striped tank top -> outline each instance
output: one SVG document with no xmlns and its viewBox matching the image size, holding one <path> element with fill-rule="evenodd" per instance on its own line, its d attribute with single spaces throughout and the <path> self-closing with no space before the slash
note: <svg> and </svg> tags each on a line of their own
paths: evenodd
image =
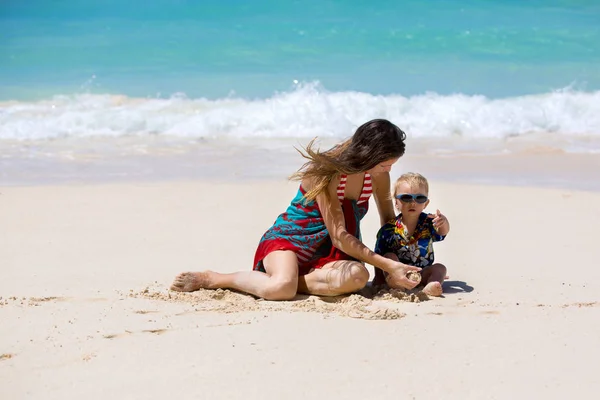
<svg viewBox="0 0 600 400">
<path fill-rule="evenodd" d="M 373 191 L 372 186 L 372 181 L 371 177 L 369 173 L 365 173 L 361 195 L 357 201 L 358 204 L 360 204 L 368 201 Z M 337 196 L 341 203 L 345 199 L 345 192 L 347 177 L 347 175 L 341 175 L 340 181 L 337 188 Z"/>
</svg>

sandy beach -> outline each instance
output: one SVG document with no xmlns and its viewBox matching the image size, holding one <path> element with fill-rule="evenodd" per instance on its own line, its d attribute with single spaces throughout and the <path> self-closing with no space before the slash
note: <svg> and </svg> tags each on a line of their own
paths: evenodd
<svg viewBox="0 0 600 400">
<path fill-rule="evenodd" d="M 291 200 L 298 184 L 281 179 L 256 182 L 220 183 L 199 181 L 17 187 L 0 189 L 0 399 L 204 398 L 208 399 L 407 398 L 485 399 L 591 397 L 600 390 L 597 368 L 600 355 L 600 278 L 597 228 L 600 224 L 600 193 L 560 189 L 471 185 L 432 181 L 429 210 L 441 209 L 449 218 L 453 229 L 446 240 L 436 245 L 436 258 L 450 268 L 443 298 L 432 299 L 389 293 L 371 297 L 359 294 L 333 299 L 302 296 L 291 302 L 269 302 L 227 291 L 204 291 L 181 295 L 166 290 L 177 272 L 210 268 L 223 272 L 249 268 L 259 237 Z M 363 221 L 363 237 L 372 247 L 379 220 L 373 208 Z"/>
<path fill-rule="evenodd" d="M 0 2 L 0 363 L 0 400 L 331 400 L 381 400 L 594 399 L 600 392 L 600 73 L 600 1 L 252 1 L 33 0 Z M 333 297 L 298 295 L 291 301 L 272 302 L 229 290 L 169 291 L 174 278 L 182 272 L 212 270 L 225 273 L 251 269 L 259 239 L 296 196 L 299 184 L 286 179 L 304 165 L 306 145 L 323 152 L 354 137 L 335 170 L 382 168 L 402 153 L 390 172 L 392 182 L 405 172 L 419 172 L 430 181 L 428 212 L 440 211 L 450 220 L 450 235 L 434 245 L 435 259 L 449 269 L 442 297 L 430 298 L 420 291 L 378 290 L 369 285 L 355 294 Z M 381 223 L 373 195 L 361 226 L 363 242 L 373 250 Z M 382 118 L 405 132 L 404 148 L 397 133 Z M 346 188 L 359 190 L 350 177 Z M 367 179 L 362 199 L 371 193 Z"/>
</svg>

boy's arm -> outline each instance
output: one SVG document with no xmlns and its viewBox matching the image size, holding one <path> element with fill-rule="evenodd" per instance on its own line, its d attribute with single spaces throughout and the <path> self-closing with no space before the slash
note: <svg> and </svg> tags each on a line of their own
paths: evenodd
<svg viewBox="0 0 600 400">
<path fill-rule="evenodd" d="M 449 233 L 450 229 L 450 225 L 448 220 L 442 213 L 441 215 L 440 209 L 436 210 L 436 214 L 430 214 L 433 218 L 433 226 L 438 235 L 445 236 Z"/>
</svg>

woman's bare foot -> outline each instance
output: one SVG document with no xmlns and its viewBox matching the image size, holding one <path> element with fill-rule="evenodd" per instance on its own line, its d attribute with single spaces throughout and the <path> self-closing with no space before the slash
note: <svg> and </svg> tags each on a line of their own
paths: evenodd
<svg viewBox="0 0 600 400">
<path fill-rule="evenodd" d="M 211 271 L 207 271 L 205 272 L 185 272 L 178 275 L 174 280 L 170 288 L 172 291 L 189 292 L 196 291 L 202 288 L 210 288 L 212 281 L 210 278 Z"/>
<path fill-rule="evenodd" d="M 426 294 L 430 296 L 438 297 L 442 296 L 443 291 L 441 283 L 437 281 L 433 281 L 426 284 L 422 291 Z"/>
</svg>

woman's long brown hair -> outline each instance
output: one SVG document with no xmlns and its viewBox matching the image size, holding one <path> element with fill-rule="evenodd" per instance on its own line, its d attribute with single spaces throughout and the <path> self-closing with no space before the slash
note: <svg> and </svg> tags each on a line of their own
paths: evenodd
<svg viewBox="0 0 600 400">
<path fill-rule="evenodd" d="M 307 202 L 314 201 L 318 195 L 326 191 L 329 184 L 334 177 L 339 174 L 352 174 L 364 172 L 387 160 L 401 157 L 405 151 L 405 143 L 406 137 L 405 133 L 392 123 L 383 119 L 374 119 L 360 126 L 352 137 L 328 150 L 322 152 L 315 148 L 315 139 L 311 140 L 304 150 L 296 149 L 308 161 L 298 170 L 289 179 L 301 181 L 306 178 L 311 179 L 314 186 L 303 196 Z"/>
</svg>

